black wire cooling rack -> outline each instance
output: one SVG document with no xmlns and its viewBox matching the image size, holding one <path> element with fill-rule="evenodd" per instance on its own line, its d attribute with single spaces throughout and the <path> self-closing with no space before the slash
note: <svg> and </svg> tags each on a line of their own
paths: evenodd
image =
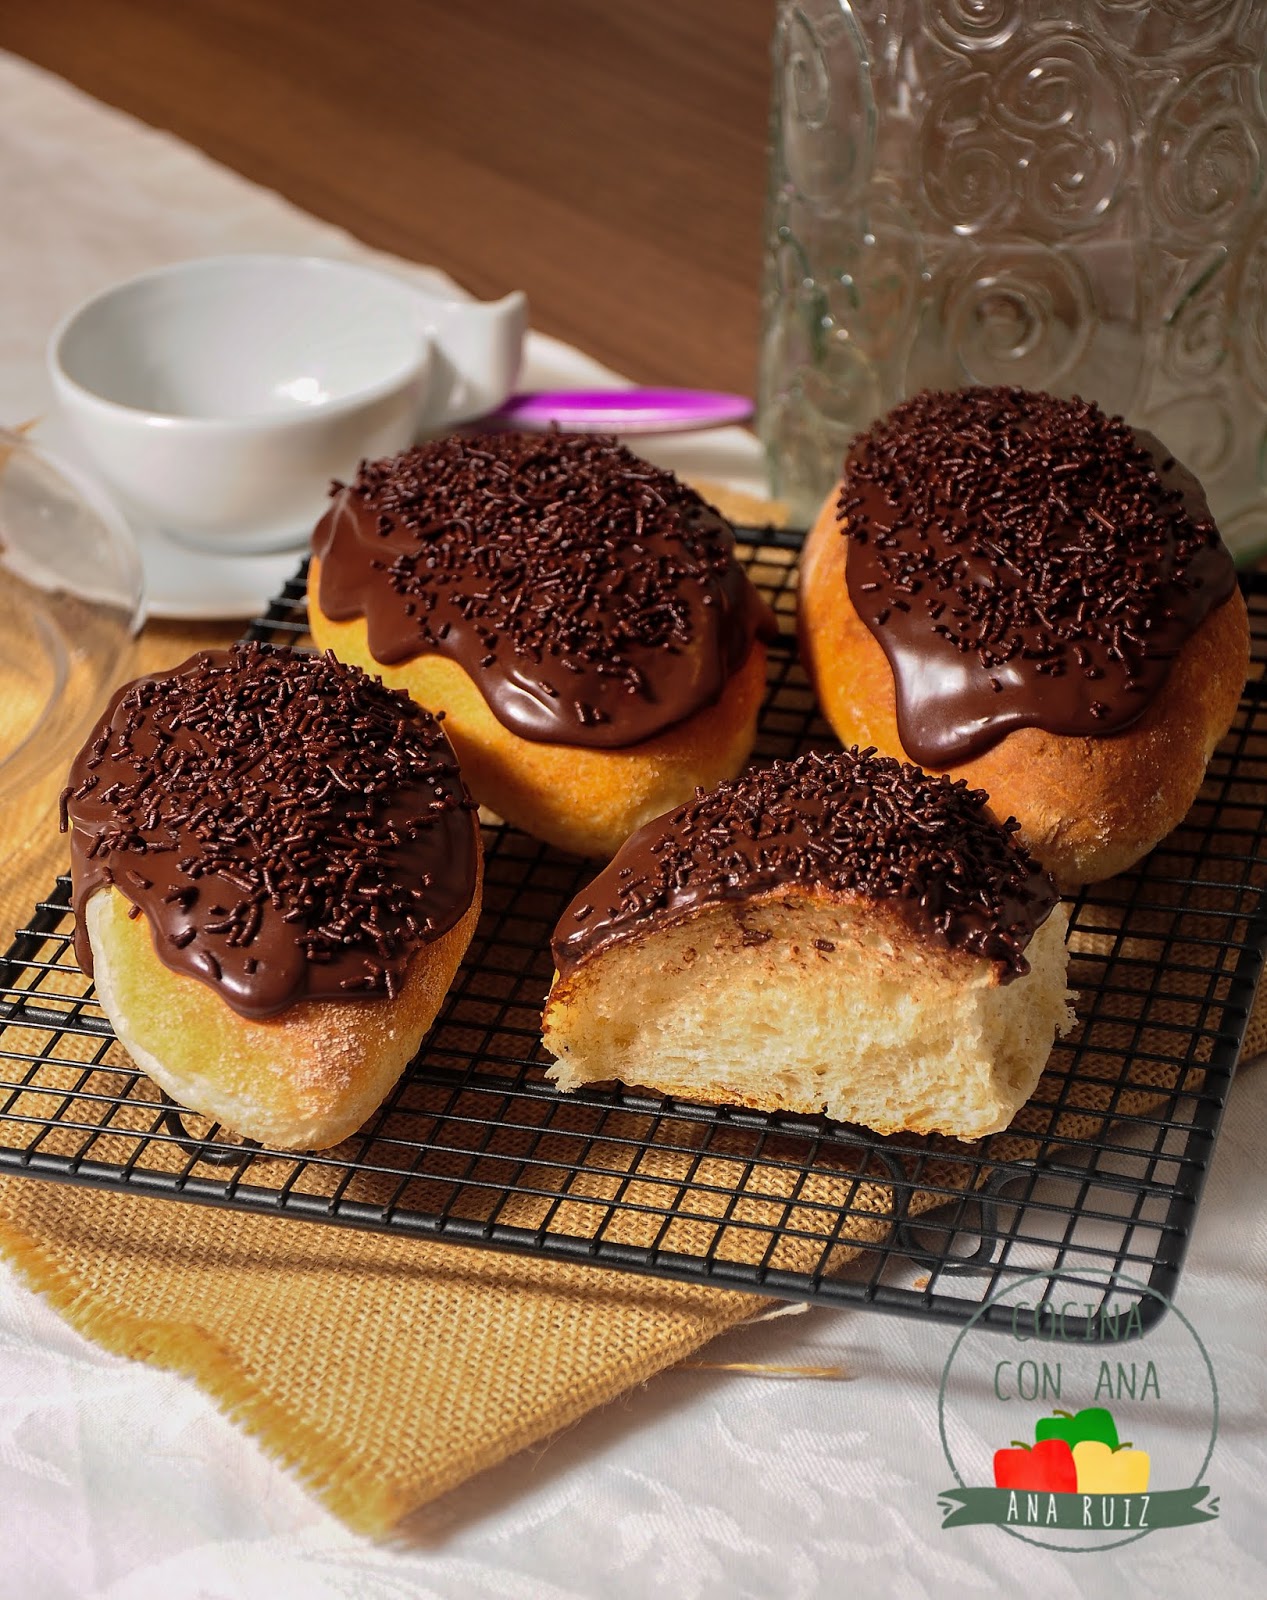
<svg viewBox="0 0 1267 1600">
<path fill-rule="evenodd" d="M 74 960 L 67 880 L 61 878 L 0 963 L 0 1170 L 128 1192 L 502 1249 L 794 1299 L 963 1321 L 1016 1276 L 1044 1274 L 1049 1296 L 1077 1285 L 1096 1306 L 1137 1306 L 1147 1327 L 1178 1277 L 1267 942 L 1267 723 L 1259 664 L 1267 655 L 1267 580 L 1248 583 L 1256 670 L 1189 818 L 1138 870 L 1084 892 L 1073 905 L 1070 940 L 1079 1029 L 1056 1047 L 1036 1093 L 1009 1131 L 971 1145 L 938 1138 L 880 1136 L 817 1118 L 698 1106 L 621 1087 L 561 1095 L 545 1080 L 538 1019 L 551 976 L 549 936 L 559 913 L 593 869 L 506 827 L 486 828 L 484 908 L 475 939 L 435 1025 L 389 1100 L 356 1136 L 331 1151 L 301 1156 L 246 1143 L 170 1103 L 122 1052 Z M 797 535 L 742 529 L 739 549 L 785 629 L 772 651 L 757 760 L 833 745 L 797 662 L 792 628 Z M 247 637 L 293 644 L 304 639 L 304 573 L 298 574 Z"/>
</svg>

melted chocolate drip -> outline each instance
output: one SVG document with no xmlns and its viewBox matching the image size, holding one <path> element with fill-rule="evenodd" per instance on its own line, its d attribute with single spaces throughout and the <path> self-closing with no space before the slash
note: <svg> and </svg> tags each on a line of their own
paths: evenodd
<svg viewBox="0 0 1267 1600">
<path fill-rule="evenodd" d="M 773 637 L 777 625 L 735 557 L 730 526 L 691 489 L 606 437 L 506 433 L 431 442 L 389 460 L 363 464 L 352 486 L 335 485 L 333 504 L 314 532 L 313 549 L 321 563 L 319 600 L 323 613 L 336 621 L 365 616 L 370 652 L 380 663 L 395 664 L 434 651 L 458 662 L 480 689 L 496 718 L 527 740 L 616 749 L 648 740 L 716 701 L 759 635 Z"/>
<path fill-rule="evenodd" d="M 996 824 L 985 811 L 985 793 L 856 747 L 834 755 L 807 754 L 720 785 L 640 829 L 565 911 L 554 932 L 551 951 L 561 977 L 599 950 L 685 918 L 704 906 L 798 889 L 891 901 L 916 931 L 944 946 L 960 948 L 994 962 L 1001 983 L 1028 972 L 1023 951 L 1058 899 L 1050 878 L 1013 838 L 1017 823 Z"/>
<path fill-rule="evenodd" d="M 76 956 L 85 974 L 94 970 L 83 913 L 92 893 L 112 884 L 146 915 L 161 962 L 208 985 L 244 1017 L 269 1018 L 302 998 L 343 1000 L 396 995 L 412 954 L 456 924 L 471 905 L 477 877 L 478 822 L 438 719 L 353 667 L 255 644 L 197 654 L 172 672 L 140 679 L 120 689 L 72 766 L 62 825 L 71 824 Z"/>
<path fill-rule="evenodd" d="M 1057 735 L 1102 737 L 1126 729 L 1141 716 L 1166 681 L 1171 661 L 1208 613 L 1232 594 L 1236 575 L 1198 482 L 1154 439 L 1086 402 L 1003 388 L 916 395 L 855 441 L 847 457 L 839 509 L 850 542 L 845 576 L 850 600 L 888 658 L 896 686 L 898 728 L 905 752 L 926 766 L 947 767 L 977 756 L 1018 727 L 1037 726 Z"/>
</svg>

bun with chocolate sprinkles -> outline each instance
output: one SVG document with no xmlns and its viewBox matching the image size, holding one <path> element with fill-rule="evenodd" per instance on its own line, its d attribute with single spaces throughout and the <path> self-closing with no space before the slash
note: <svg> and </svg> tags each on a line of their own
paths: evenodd
<svg viewBox="0 0 1267 1600">
<path fill-rule="evenodd" d="M 429 1027 L 469 942 L 480 907 L 481 855 L 477 818 L 440 723 L 408 699 L 334 659 L 251 645 L 198 654 L 169 673 L 139 679 L 118 692 L 73 765 L 62 805 L 71 841 L 77 955 L 125 1049 L 174 1099 L 246 1136 L 287 1148 L 323 1148 L 353 1132 L 383 1099 Z"/>
<path fill-rule="evenodd" d="M 738 772 L 751 749 L 764 682 L 765 645 L 775 623 L 736 559 L 729 524 L 692 490 L 607 437 L 503 433 L 434 441 L 387 460 L 363 463 L 353 484 L 335 485 L 331 507 L 315 530 L 309 586 L 309 623 L 317 643 L 448 716 L 446 726 L 476 800 L 530 833 L 578 854 L 610 855 L 640 822 L 689 796 L 695 787 Z"/>
<path fill-rule="evenodd" d="M 825 714 L 843 743 L 864 742 L 987 790 L 996 816 L 1015 815 L 1025 841 L 1065 889 L 1109 876 L 1133 864 L 1183 819 L 1196 794 L 1214 747 L 1229 727 L 1248 669 L 1248 624 L 1230 556 L 1218 535 L 1199 484 L 1154 438 L 1084 402 L 1009 388 L 923 393 L 904 403 L 853 442 L 840 484 L 825 504 L 805 547 L 799 594 L 802 652 Z"/>
<path fill-rule="evenodd" d="M 884 1132 L 915 1131 L 973 1139 L 1006 1126 L 1037 1084 L 1056 1033 L 1068 1027 L 1065 938 L 1067 915 L 1048 876 L 1017 842 L 1015 824 L 992 821 L 980 791 L 855 747 L 833 756 L 807 755 L 722 784 L 642 828 L 566 910 L 552 940 L 557 973 L 543 1019 L 544 1043 L 558 1059 L 550 1074 L 564 1090 L 611 1077 L 683 1098 L 828 1116 Z"/>
</svg>

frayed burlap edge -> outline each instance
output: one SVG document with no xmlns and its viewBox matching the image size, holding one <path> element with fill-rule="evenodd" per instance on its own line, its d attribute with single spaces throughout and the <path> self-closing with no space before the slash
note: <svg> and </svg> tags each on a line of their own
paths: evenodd
<svg viewBox="0 0 1267 1600">
<path fill-rule="evenodd" d="M 334 1440 L 262 1392 L 225 1347 L 196 1323 L 153 1322 L 103 1304 L 97 1293 L 0 1214 L 0 1249 L 25 1283 L 46 1299 L 76 1331 L 113 1354 L 169 1370 L 195 1381 L 228 1420 L 242 1427 L 270 1457 L 292 1471 L 303 1486 L 353 1531 L 373 1537 L 385 1536 L 405 1517 L 480 1473 L 570 1428 L 592 1410 L 609 1403 L 689 1356 L 752 1313 L 754 1297 L 739 1292 L 674 1288 L 676 1330 L 667 1338 L 662 1326 L 654 1343 L 632 1349 L 619 1364 L 591 1372 L 589 1382 L 576 1387 L 569 1400 L 554 1403 L 547 1420 L 529 1415 L 518 1429 L 507 1429 L 479 1459 L 452 1457 L 449 1468 L 408 1484 L 386 1482 L 379 1466 L 351 1461 Z M 606 1272 L 561 1267 L 594 1275 L 597 1311 Z M 627 1309 L 617 1315 L 640 1318 L 638 1310 Z M 462 1252 L 462 1246 L 442 1245 L 442 1250 Z"/>
</svg>

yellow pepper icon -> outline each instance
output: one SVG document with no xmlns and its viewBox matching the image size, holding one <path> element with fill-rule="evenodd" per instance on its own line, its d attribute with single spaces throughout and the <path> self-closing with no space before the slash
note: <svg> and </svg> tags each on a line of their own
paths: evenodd
<svg viewBox="0 0 1267 1600">
<path fill-rule="evenodd" d="M 1102 1441 L 1082 1440 L 1073 1447 L 1078 1493 L 1123 1494 L 1145 1493 L 1148 1489 L 1150 1469 L 1149 1453 L 1125 1445 L 1115 1451 Z"/>
</svg>

